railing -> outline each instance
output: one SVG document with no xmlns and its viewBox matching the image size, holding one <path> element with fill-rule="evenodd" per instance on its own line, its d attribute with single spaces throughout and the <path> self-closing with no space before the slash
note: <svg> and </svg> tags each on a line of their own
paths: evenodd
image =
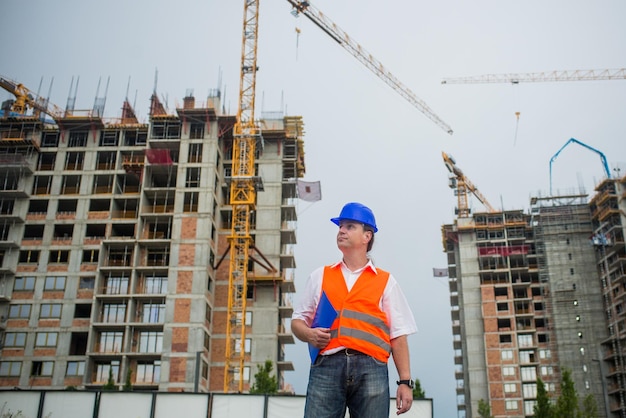
<svg viewBox="0 0 626 418">
<path fill-rule="evenodd" d="M 128 267 L 132 266 L 132 256 L 129 256 L 125 258 L 105 258 L 103 265 L 109 267 Z"/>
<path fill-rule="evenodd" d="M 121 352 L 120 345 L 121 344 L 113 344 L 112 347 L 108 344 L 104 344 L 96 343 L 94 347 L 94 352 L 101 353 L 107 353 L 116 354 Z"/>
<path fill-rule="evenodd" d="M 136 211 L 119 211 L 115 210 L 117 211 L 112 211 L 111 216 L 115 219 L 132 219 L 137 218 L 138 212 Z"/>
<path fill-rule="evenodd" d="M 170 213 L 174 211 L 174 204 L 169 204 L 171 205 L 151 205 L 145 206 L 143 210 L 142 209 L 142 213 Z"/>
<path fill-rule="evenodd" d="M 98 186 L 94 187 L 93 193 L 96 194 L 108 194 L 112 193 L 113 189 L 113 186 L 111 185 L 108 185 L 104 186 Z"/>
</svg>

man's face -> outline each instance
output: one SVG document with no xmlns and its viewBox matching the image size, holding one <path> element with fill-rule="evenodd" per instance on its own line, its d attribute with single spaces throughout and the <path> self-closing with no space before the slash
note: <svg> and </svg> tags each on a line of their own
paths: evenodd
<svg viewBox="0 0 626 418">
<path fill-rule="evenodd" d="M 371 231 L 365 231 L 363 224 L 355 221 L 346 220 L 344 221 L 340 221 L 337 236 L 337 244 L 340 250 L 354 248 L 361 248 L 359 247 L 367 248 L 367 244 L 371 237 Z"/>
</svg>

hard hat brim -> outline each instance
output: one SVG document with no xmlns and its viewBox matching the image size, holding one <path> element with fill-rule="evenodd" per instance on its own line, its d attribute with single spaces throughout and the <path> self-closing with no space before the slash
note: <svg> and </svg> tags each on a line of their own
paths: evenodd
<svg viewBox="0 0 626 418">
<path fill-rule="evenodd" d="M 373 229 L 375 233 L 378 232 L 378 228 L 375 226 L 368 223 L 365 223 L 362 221 L 349 218 L 339 217 L 335 217 L 337 218 L 330 218 L 331 222 L 332 222 L 338 226 L 339 226 L 341 221 L 346 220 L 364 224 L 367 225 Z"/>
</svg>

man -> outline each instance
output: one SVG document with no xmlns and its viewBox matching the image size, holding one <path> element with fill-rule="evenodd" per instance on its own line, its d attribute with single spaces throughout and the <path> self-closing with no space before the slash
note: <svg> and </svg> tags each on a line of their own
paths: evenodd
<svg viewBox="0 0 626 418">
<path fill-rule="evenodd" d="M 342 260 L 332 265 L 318 268 L 309 277 L 291 321 L 292 332 L 299 339 L 309 344 L 312 360 L 306 397 L 305 418 L 344 418 L 347 407 L 351 418 L 387 418 L 389 414 L 389 383 L 387 362 L 391 353 L 399 376 L 396 398 L 397 414 L 406 413 L 412 406 L 412 382 L 407 337 L 418 329 L 407 301 L 394 277 L 389 273 L 374 266 L 368 255 L 374 241 L 374 234 L 378 231 L 373 213 L 368 207 L 352 201 L 343 207 L 339 216 L 330 220 L 338 226 L 337 245 L 343 255 Z M 319 326 L 320 313 L 328 322 Z"/>
</svg>

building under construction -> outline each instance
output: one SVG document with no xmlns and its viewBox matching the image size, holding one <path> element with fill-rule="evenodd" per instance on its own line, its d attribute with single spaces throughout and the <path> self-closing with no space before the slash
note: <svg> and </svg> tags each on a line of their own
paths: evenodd
<svg viewBox="0 0 626 418">
<path fill-rule="evenodd" d="M 586 195 L 533 197 L 529 214 L 519 210 L 506 211 L 490 210 L 480 213 L 471 213 L 466 206 L 459 208 L 455 223 L 442 226 L 444 250 L 447 254 L 453 337 L 458 417 L 477 418 L 479 401 L 488 402 L 494 417 L 532 417 L 537 399 L 537 379 L 541 379 L 554 403 L 559 395 L 562 371 L 569 370 L 580 400 L 591 395 L 598 406 L 598 417 L 626 417 L 624 367 L 623 363 L 626 345 L 626 298 L 626 253 L 624 245 L 624 230 L 626 226 L 626 177 L 615 179 L 607 178 L 598 185 L 594 196 L 589 202 Z M 464 188 L 458 189 L 460 203 L 465 202 L 472 188 L 463 183 L 464 174 L 447 166 Z"/>
<path fill-rule="evenodd" d="M 144 390 L 187 392 L 229 391 L 228 381 L 242 382 L 243 392 L 250 389 L 258 366 L 270 359 L 281 390 L 289 390 L 282 373 L 294 367 L 285 359 L 284 346 L 294 341 L 283 321 L 291 316 L 291 293 L 295 291 L 293 283 L 297 180 L 304 175 L 303 119 L 276 114 L 261 121 L 255 158 L 257 197 L 248 227 L 250 240 L 244 310 L 232 313 L 236 296 L 229 292 L 229 251 L 231 244 L 232 208 L 229 204 L 234 116 L 222 114 L 219 91 L 212 91 L 201 105 L 189 93 L 181 106 L 170 113 L 154 93 L 148 123 L 140 123 L 127 100 L 120 119 L 104 120 L 101 109 L 57 111 L 47 103 L 30 99 L 25 108 L 14 102 L 5 103 L 0 121 L 0 328 L 2 334 L 0 356 L 0 387 L 44 389 L 122 387 Z M 225 360 L 229 338 L 237 341 L 229 349 L 241 355 L 243 367 L 228 367 Z M 237 326 L 244 331 L 234 336 L 227 331 Z M 228 317 L 235 318 L 237 323 L 227 328 Z"/>
</svg>

